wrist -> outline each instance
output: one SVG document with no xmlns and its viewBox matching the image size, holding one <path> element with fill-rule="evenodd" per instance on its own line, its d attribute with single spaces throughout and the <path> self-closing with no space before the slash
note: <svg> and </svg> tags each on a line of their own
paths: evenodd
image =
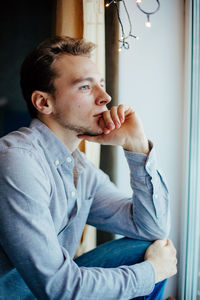
<svg viewBox="0 0 200 300">
<path fill-rule="evenodd" d="M 155 262 L 151 259 L 145 259 L 150 262 L 153 268 L 155 276 L 155 283 L 159 282 L 157 271 L 157 267 Z"/>
<path fill-rule="evenodd" d="M 123 147 L 123 149 L 127 151 L 136 153 L 140 153 L 148 155 L 150 151 L 149 142 L 146 138 L 142 139 L 137 139 L 139 140 L 134 139 L 130 140 L 126 140 L 122 147 Z"/>
</svg>

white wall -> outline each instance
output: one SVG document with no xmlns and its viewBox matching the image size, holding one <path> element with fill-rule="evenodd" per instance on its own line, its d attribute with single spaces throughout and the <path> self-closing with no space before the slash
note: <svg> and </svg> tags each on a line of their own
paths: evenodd
<svg viewBox="0 0 200 300">
<path fill-rule="evenodd" d="M 119 102 L 131 105 L 139 114 L 143 122 L 146 134 L 150 140 L 152 140 L 156 148 L 159 165 L 166 176 L 170 193 L 171 203 L 172 226 L 170 237 L 173 241 L 179 253 L 179 247 L 181 231 L 180 220 L 180 210 L 182 203 L 181 195 L 182 191 L 181 178 L 182 180 L 182 151 L 183 145 L 182 140 L 183 132 L 183 100 L 184 46 L 184 0 L 161 0 L 161 10 L 151 17 L 152 27 L 149 29 L 144 26 L 146 19 L 145 15 L 140 12 L 136 6 L 135 0 L 126 0 L 127 5 L 133 25 L 133 33 L 140 36 L 139 40 L 130 40 L 130 49 L 121 51 L 119 57 Z M 130 191 L 129 182 L 128 169 L 121 149 L 118 150 L 117 171 L 117 183 L 120 188 L 125 191 Z M 177 296 L 177 275 L 168 281 L 165 296 Z M 143 1 L 143 9 L 148 1 L 148 8 L 155 7 L 156 0 Z M 123 9 L 121 12 L 122 19 L 127 29 L 127 20 Z"/>
</svg>

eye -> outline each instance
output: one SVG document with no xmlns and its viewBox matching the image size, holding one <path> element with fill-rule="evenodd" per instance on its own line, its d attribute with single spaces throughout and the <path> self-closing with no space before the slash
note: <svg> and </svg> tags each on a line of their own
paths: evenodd
<svg viewBox="0 0 200 300">
<path fill-rule="evenodd" d="M 88 85 L 84 85 L 79 88 L 83 91 L 85 91 L 90 89 L 90 86 Z"/>
</svg>

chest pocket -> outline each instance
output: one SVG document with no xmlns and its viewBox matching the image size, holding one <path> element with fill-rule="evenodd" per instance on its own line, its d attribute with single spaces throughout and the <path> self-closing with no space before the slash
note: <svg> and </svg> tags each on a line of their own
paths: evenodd
<svg viewBox="0 0 200 300">
<path fill-rule="evenodd" d="M 66 229 L 71 225 L 74 219 L 78 214 L 80 210 L 81 204 L 80 198 L 78 197 L 75 202 L 75 205 L 69 217 L 68 222 L 58 233 L 57 236 L 58 236 Z"/>
</svg>

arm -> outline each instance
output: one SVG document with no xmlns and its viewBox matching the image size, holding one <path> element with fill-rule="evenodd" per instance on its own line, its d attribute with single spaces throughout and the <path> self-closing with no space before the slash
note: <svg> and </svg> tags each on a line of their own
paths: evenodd
<svg viewBox="0 0 200 300">
<path fill-rule="evenodd" d="M 118 190 L 112 186 L 107 178 L 102 179 L 94 199 L 88 220 L 88 222 L 104 230 L 122 234 L 129 237 L 152 240 L 164 238 L 169 234 L 169 209 L 168 192 L 164 181 L 157 169 L 155 155 L 155 151 L 151 144 L 146 139 L 142 125 L 139 119 L 135 113 L 131 108 L 124 106 L 120 106 L 110 111 L 106 111 L 104 118 L 100 120 L 100 124 L 104 131 L 102 135 L 95 137 L 84 136 L 87 140 L 94 141 L 104 144 L 121 145 L 124 149 L 129 166 L 131 175 L 131 186 L 133 190 L 133 198 L 128 200 L 124 195 L 120 194 Z M 120 126 L 114 128 L 114 123 L 121 121 Z M 112 131 L 110 126 L 112 121 Z"/>
<path fill-rule="evenodd" d="M 51 186 L 47 176 L 42 167 L 42 161 L 36 155 L 24 150 L 12 151 L 12 149 L 5 153 L 1 153 L 0 160 L 0 176 L 1 198 L 0 221 L 0 241 L 1 245 L 14 268 L 16 268 L 20 275 L 36 297 L 43 300 L 48 299 L 103 299 L 129 299 L 143 294 L 148 294 L 153 290 L 155 279 L 155 274 L 151 263 L 147 261 L 137 265 L 110 269 L 78 267 L 64 248 L 60 246 L 49 207 L 51 196 Z M 4 279 L 6 281 L 9 276 L 9 269 Z"/>
</svg>

